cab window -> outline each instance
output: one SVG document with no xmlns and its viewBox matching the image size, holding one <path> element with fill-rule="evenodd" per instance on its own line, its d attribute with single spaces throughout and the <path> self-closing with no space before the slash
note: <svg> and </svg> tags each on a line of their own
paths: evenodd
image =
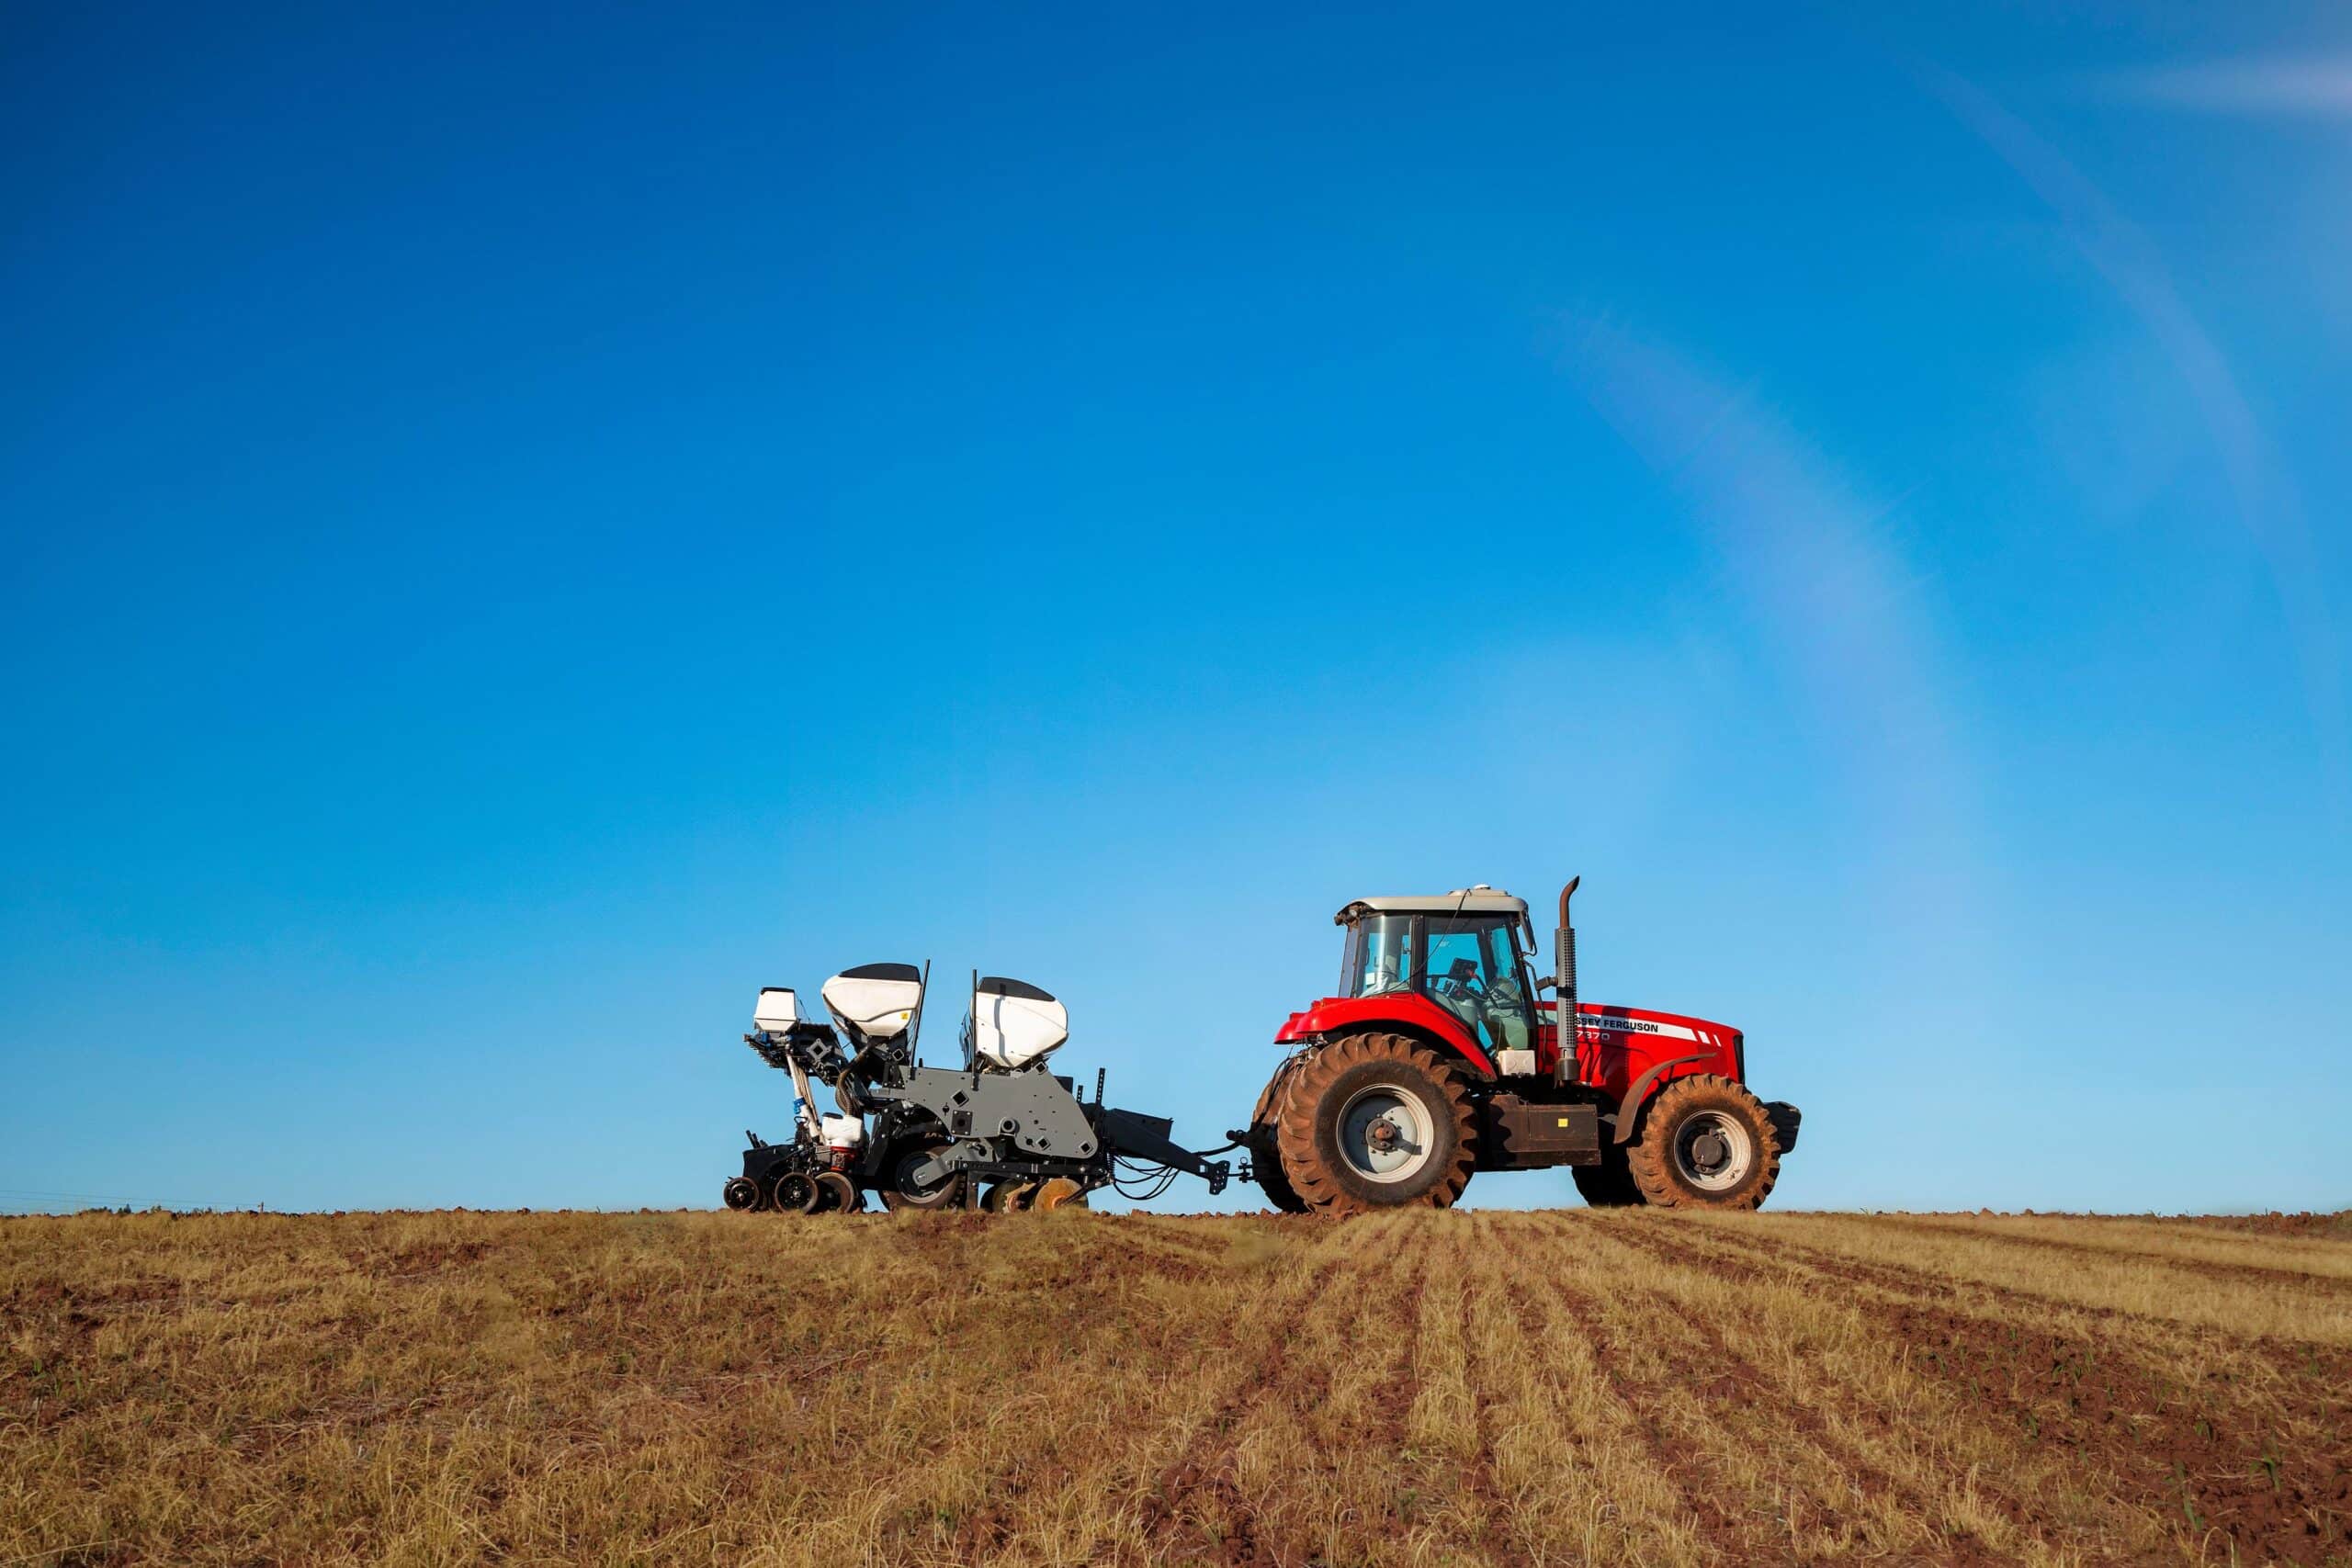
<svg viewBox="0 0 2352 1568">
<path fill-rule="evenodd" d="M 1428 995 L 1459 1017 L 1488 1050 L 1527 1048 L 1531 1037 L 1530 1014 L 1522 968 L 1507 919 L 1434 916 L 1428 919 L 1424 966 Z"/>
</svg>

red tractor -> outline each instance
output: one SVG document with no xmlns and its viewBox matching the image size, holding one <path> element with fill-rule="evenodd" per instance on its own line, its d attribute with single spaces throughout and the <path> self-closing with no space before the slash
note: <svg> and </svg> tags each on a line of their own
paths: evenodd
<svg viewBox="0 0 2352 1568">
<path fill-rule="evenodd" d="M 1532 970 L 1533 931 L 1524 900 L 1483 885 L 1438 896 L 1356 899 L 1334 917 L 1347 933 L 1339 991 L 1290 1016 L 1275 1043 L 1292 1048 L 1260 1097 L 1249 1128 L 1231 1134 L 1250 1150 L 1252 1176 L 1279 1209 L 1338 1216 L 1408 1204 L 1445 1207 L 1457 1201 L 1475 1171 L 1567 1167 L 1588 1203 L 1752 1211 L 1765 1200 L 1796 1139 L 1801 1115 L 1792 1104 L 1761 1102 L 1747 1088 L 1741 1032 L 1703 1019 L 1636 1009 L 1578 1004 L 1569 904 L 1577 878 L 1561 891 L 1553 976 L 1538 981 Z M 1577 1020 L 1571 1049 L 1562 1052 L 1557 1020 L 1566 1012 Z"/>
</svg>

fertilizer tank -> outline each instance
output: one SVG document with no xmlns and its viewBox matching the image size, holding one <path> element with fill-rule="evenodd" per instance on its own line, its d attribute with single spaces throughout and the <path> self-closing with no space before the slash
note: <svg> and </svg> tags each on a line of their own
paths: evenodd
<svg viewBox="0 0 2352 1568">
<path fill-rule="evenodd" d="M 862 965 L 840 973 L 825 982 L 820 992 L 829 1010 L 854 1036 L 870 1042 L 891 1041 L 905 1032 L 921 1006 L 923 989 L 920 972 L 912 964 L 884 963 Z"/>
<path fill-rule="evenodd" d="M 1069 1029 L 1067 1008 L 1044 989 L 1015 979 L 989 976 L 977 981 L 967 1042 L 971 1060 L 978 1066 L 1009 1070 L 1021 1068 L 1047 1055 L 1066 1042 Z"/>
</svg>

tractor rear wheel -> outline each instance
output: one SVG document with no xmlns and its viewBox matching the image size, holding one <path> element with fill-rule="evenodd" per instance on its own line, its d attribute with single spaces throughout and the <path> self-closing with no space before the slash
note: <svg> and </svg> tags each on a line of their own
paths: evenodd
<svg viewBox="0 0 2352 1568">
<path fill-rule="evenodd" d="M 1629 1155 L 1632 1177 L 1643 1198 L 1652 1205 L 1671 1208 L 1745 1211 L 1758 1208 L 1777 1180 L 1781 1151 L 1774 1125 L 1763 1105 L 1743 1085 L 1711 1073 L 1674 1079 L 1650 1101 Z"/>
<path fill-rule="evenodd" d="M 1285 1175 L 1279 1145 L 1279 1131 L 1276 1123 L 1283 1088 L 1303 1056 L 1295 1054 L 1278 1066 L 1259 1098 L 1251 1115 L 1247 1144 L 1250 1150 L 1252 1178 L 1276 1209 L 1283 1213 L 1304 1213 L 1309 1207 Z"/>
<path fill-rule="evenodd" d="M 1457 1074 L 1432 1050 L 1406 1036 L 1383 1032 L 1341 1036 L 1303 1057 L 1283 1084 L 1276 1122 L 1283 1171 L 1311 1212 L 1336 1217 L 1412 1204 L 1446 1208 L 1457 1200 L 1469 1180 L 1476 1155 L 1473 1105 Z"/>
<path fill-rule="evenodd" d="M 1645 1201 L 1641 1190 L 1634 1180 L 1623 1145 L 1604 1145 L 1602 1162 L 1597 1165 L 1577 1165 L 1569 1167 L 1578 1194 L 1590 1208 L 1636 1207 Z"/>
</svg>

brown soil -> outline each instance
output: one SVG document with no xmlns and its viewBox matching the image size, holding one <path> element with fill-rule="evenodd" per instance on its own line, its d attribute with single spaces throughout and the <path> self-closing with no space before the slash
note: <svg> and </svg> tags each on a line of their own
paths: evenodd
<svg viewBox="0 0 2352 1568">
<path fill-rule="evenodd" d="M 1914 1352 L 1914 1364 L 1964 1394 L 1969 1403 L 2018 1427 L 2030 1442 L 2070 1450 L 2085 1464 L 2105 1472 L 2142 1508 L 2177 1513 L 2193 1537 L 2216 1539 L 2244 1556 L 2321 1564 L 2352 1552 L 2352 1355 L 2310 1347 L 2271 1347 L 2312 1374 L 2291 1382 L 2284 1399 L 2251 1399 L 2225 1363 L 2160 1364 L 2124 1340 L 2061 1334 L 2019 1317 L 1988 1319 L 1919 1298 L 1949 1296 L 1950 1280 L 1883 1265 L 1866 1265 L 1779 1240 L 1740 1238 L 1740 1248 L 1789 1255 L 1778 1268 L 1681 1236 L 1626 1236 L 1669 1262 L 1752 1277 L 1815 1275 L 1870 1288 L 1844 1298 Z M 2024 1298 L 2036 1317 L 2061 1304 L 2043 1298 Z M 2321 1433 L 2325 1440 L 2316 1448 L 2291 1434 Z M 1977 1280 L 1971 1288 L 2018 1298 Z"/>
<path fill-rule="evenodd" d="M 0 1562 L 532 1561 L 1301 1564 L 1598 1560 L 1737 1564 L 1797 1561 L 2352 1562 L 2352 1364 L 2334 1276 L 2351 1245 L 2324 1224 L 2177 1226 L 2232 1262 L 2170 1255 L 2163 1230 L 2118 1232 L 2100 1220 L 2035 1219 L 2031 1238 L 1996 1220 L 1413 1211 L 1331 1224 L 1294 1217 L 598 1215 L 92 1216 L 0 1222 Z M 2020 1245 L 1929 1248 L 1928 1233 Z"/>
</svg>

